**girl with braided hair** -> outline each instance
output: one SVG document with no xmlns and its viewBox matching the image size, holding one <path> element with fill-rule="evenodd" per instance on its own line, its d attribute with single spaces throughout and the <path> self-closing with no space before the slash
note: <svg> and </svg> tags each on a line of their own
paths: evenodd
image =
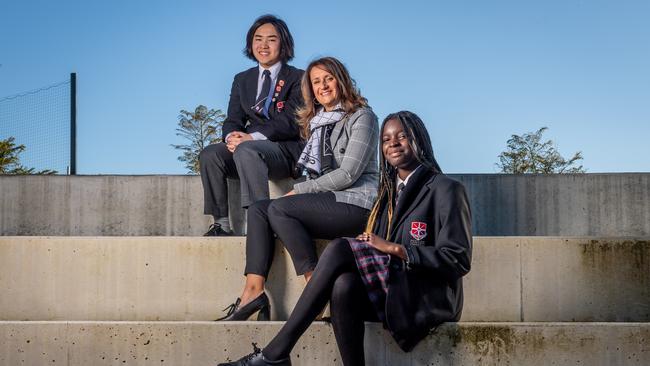
<svg viewBox="0 0 650 366">
<path fill-rule="evenodd" d="M 379 193 L 368 220 L 366 231 L 355 238 L 341 238 L 330 242 L 324 251 L 311 278 L 287 322 L 267 346 L 237 361 L 220 365 L 290 365 L 290 352 L 299 338 L 329 301 L 332 325 L 344 365 L 364 365 L 364 321 L 381 321 L 403 351 L 408 352 L 434 328 L 444 322 L 459 320 L 463 303 L 462 278 L 470 269 L 472 244 L 470 209 L 463 184 L 443 175 L 435 159 L 427 130 L 419 117 L 409 111 L 401 111 L 387 116 L 381 127 L 380 138 L 381 155 Z"/>
</svg>

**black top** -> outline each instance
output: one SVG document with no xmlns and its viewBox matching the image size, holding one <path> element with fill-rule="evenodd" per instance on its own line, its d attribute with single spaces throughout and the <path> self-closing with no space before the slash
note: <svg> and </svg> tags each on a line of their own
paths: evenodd
<svg viewBox="0 0 650 366">
<path fill-rule="evenodd" d="M 409 255 L 410 262 L 407 268 L 399 258 L 392 256 L 391 261 L 386 302 L 386 325 L 401 348 L 408 352 L 436 326 L 447 321 L 459 321 L 463 303 L 462 282 L 461 277 L 470 271 L 472 245 L 470 208 L 464 186 L 459 182 L 421 167 L 410 179 L 400 196 L 399 200 L 390 230 L 389 240 L 404 245 Z M 383 202 L 383 209 L 374 231 L 379 235 L 384 236 L 387 228 L 387 204 Z"/>
<path fill-rule="evenodd" d="M 226 136 L 232 131 L 241 131 L 247 133 L 259 132 L 272 141 L 278 142 L 289 160 L 295 163 L 302 149 L 299 127 L 296 121 L 295 113 L 297 108 L 302 105 L 301 80 L 304 71 L 284 63 L 279 71 L 274 89 L 272 103 L 269 109 L 270 120 L 259 115 L 251 108 L 255 105 L 259 72 L 258 65 L 235 76 L 232 86 L 227 116 L 222 129 L 224 141 Z"/>
</svg>

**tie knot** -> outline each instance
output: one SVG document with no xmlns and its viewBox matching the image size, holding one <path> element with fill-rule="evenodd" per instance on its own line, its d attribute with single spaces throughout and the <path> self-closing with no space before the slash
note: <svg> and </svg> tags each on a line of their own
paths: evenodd
<svg viewBox="0 0 650 366">
<path fill-rule="evenodd" d="M 268 70 L 264 70 L 263 72 L 263 76 L 265 77 L 269 77 L 270 75 L 270 71 Z"/>
</svg>

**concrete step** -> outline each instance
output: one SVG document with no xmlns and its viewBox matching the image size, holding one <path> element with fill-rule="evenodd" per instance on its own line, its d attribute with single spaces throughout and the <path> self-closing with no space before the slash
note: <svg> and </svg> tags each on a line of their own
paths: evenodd
<svg viewBox="0 0 650 366">
<path fill-rule="evenodd" d="M 0 237 L 0 320 L 212 320 L 238 296 L 243 285 L 244 251 L 244 238 L 164 237 Z M 533 321 L 591 321 L 650 322 L 650 240 L 644 238 L 489 237 L 475 237 L 473 268 L 465 280 L 465 303 L 462 321 L 501 321 L 510 322 Z M 268 285 L 268 292 L 272 301 L 272 320 L 285 320 L 304 287 L 304 280 L 296 276 L 288 255 L 279 244 Z"/>
<path fill-rule="evenodd" d="M 200 178 L 196 176 L 155 176 L 0 176 L 0 235 L 179 235 L 183 236 L 202 235 L 211 219 L 203 214 L 203 196 Z M 498 174 L 460 174 L 451 176 L 463 182 L 467 188 L 473 215 L 473 234 L 484 236 L 504 235 L 583 236 L 650 236 L 650 173 L 621 173 L 617 174 L 524 174 L 520 175 Z M 235 213 L 235 228 L 240 227 L 239 213 Z M 237 205 L 231 200 L 231 208 Z"/>
<path fill-rule="evenodd" d="M 277 322 L 0 322 L 0 366 L 35 365 L 101 366 L 106 365 L 170 365 L 179 366 L 212 365 L 230 359 L 235 359 L 251 352 L 251 342 L 256 342 L 262 348 L 276 333 L 283 323 Z M 443 324 L 409 353 L 402 352 L 379 323 L 367 323 L 365 345 L 368 365 L 577 365 L 603 366 L 650 365 L 650 323 L 471 323 Z M 341 365 L 340 358 L 330 324 L 315 322 L 296 346 L 292 355 L 293 365 Z"/>
</svg>

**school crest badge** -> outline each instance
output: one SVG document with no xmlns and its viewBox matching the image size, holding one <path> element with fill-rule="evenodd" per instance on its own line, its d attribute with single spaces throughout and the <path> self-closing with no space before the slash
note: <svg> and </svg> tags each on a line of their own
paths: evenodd
<svg viewBox="0 0 650 366">
<path fill-rule="evenodd" d="M 411 227 L 410 234 L 415 240 L 420 241 L 424 239 L 427 235 L 427 224 L 423 222 L 411 222 Z"/>
</svg>

